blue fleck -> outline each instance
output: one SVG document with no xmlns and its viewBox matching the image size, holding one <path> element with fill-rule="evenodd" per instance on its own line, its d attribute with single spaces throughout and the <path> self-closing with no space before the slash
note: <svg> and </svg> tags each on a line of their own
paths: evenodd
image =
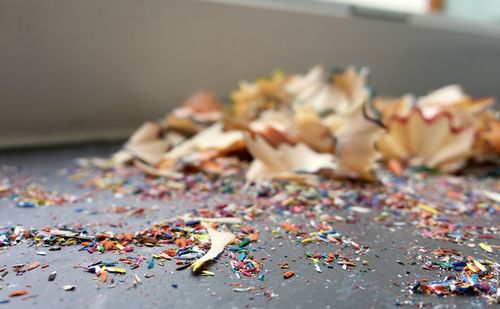
<svg viewBox="0 0 500 309">
<path fill-rule="evenodd" d="M 24 202 L 18 202 L 17 205 L 18 207 L 25 208 L 34 208 L 37 206 L 34 203 L 30 202 L 26 202 L 22 201 Z"/>
<path fill-rule="evenodd" d="M 241 252 L 239 255 L 239 261 L 243 261 L 245 258 L 247 254 L 246 252 Z"/>
</svg>

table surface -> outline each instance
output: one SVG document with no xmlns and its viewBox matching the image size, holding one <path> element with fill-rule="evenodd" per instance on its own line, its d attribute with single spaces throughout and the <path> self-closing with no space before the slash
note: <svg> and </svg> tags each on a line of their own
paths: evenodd
<svg viewBox="0 0 500 309">
<path fill-rule="evenodd" d="M 269 270 L 262 283 L 255 278 L 243 278 L 239 280 L 230 271 L 226 262 L 215 262 L 210 268 L 216 273 L 215 277 L 195 276 L 189 270 L 175 271 L 174 262 L 148 270 L 145 264 L 123 276 L 116 276 L 114 285 L 104 284 L 75 266 L 88 264 L 97 260 L 117 260 L 116 254 L 108 253 L 101 255 L 78 251 L 80 246 L 63 247 L 61 251 L 47 251 L 47 256 L 38 256 L 35 252 L 41 249 L 22 244 L 0 250 L 0 266 L 10 269 L 13 264 L 28 263 L 38 260 L 50 267 L 28 272 L 18 277 L 12 271 L 1 282 L 0 299 L 9 299 L 8 295 L 12 290 L 27 288 L 30 292 L 26 297 L 10 298 L 10 303 L 3 306 L 50 308 L 145 308 L 167 307 L 174 308 L 372 308 L 395 307 L 398 302 L 404 301 L 407 283 L 415 279 L 437 276 L 422 269 L 420 265 L 401 265 L 396 261 L 405 261 L 410 246 L 422 246 L 456 248 L 465 254 L 478 255 L 478 249 L 452 243 L 447 243 L 415 236 L 415 228 L 410 225 L 392 231 L 373 219 L 378 213 L 362 214 L 362 220 L 356 224 L 340 224 L 338 229 L 359 241 L 370 245 L 371 249 L 363 258 L 369 261 L 369 266 L 343 270 L 338 264 L 332 269 L 324 267 L 322 273 L 316 272 L 311 262 L 304 259 L 304 248 L 280 238 L 275 238 L 261 225 L 261 244 L 253 247 L 255 256 L 266 257 L 265 268 Z M 188 199 L 165 202 L 140 200 L 136 195 L 117 197 L 110 192 L 92 192 L 92 200 L 61 206 L 48 206 L 33 208 L 19 208 L 8 198 L 0 199 L 0 226 L 21 225 L 40 228 L 65 223 L 100 224 L 109 229 L 109 222 L 125 223 L 113 230 L 135 231 L 151 226 L 152 222 L 182 214 L 205 204 L 214 205 L 228 199 L 243 198 L 236 196 L 216 196 L 202 203 Z M 120 145 L 100 144 L 42 149 L 13 151 L 0 153 L 0 165 L 15 165 L 20 167 L 22 172 L 42 181 L 47 188 L 61 192 L 70 192 L 79 195 L 88 191 L 67 180 L 67 176 L 61 175 L 61 170 L 73 165 L 76 158 L 94 156 L 106 157 L 118 149 Z M 482 301 L 474 297 L 440 297 L 433 295 L 417 295 L 413 298 L 428 305 L 442 305 L 434 308 L 468 308 L 482 305 Z M 149 210 L 143 218 L 108 212 L 98 213 L 94 211 L 114 205 L 141 206 Z M 278 295 L 270 300 L 257 293 L 233 292 L 232 282 L 241 282 L 246 286 L 265 286 Z M 276 266 L 279 262 L 288 262 L 297 275 L 287 280 L 283 280 L 283 271 Z M 147 256 L 158 250 L 154 248 L 139 247 L 133 253 Z M 135 287 L 130 286 L 136 272 L 142 279 L 142 284 Z M 75 285 L 77 290 L 70 292 L 62 290 L 62 285 Z M 47 279 L 49 273 L 57 270 L 57 278 L 50 283 Z M 142 276 L 147 272 L 155 275 L 149 279 Z M 347 210 L 339 210 L 337 214 L 347 216 Z"/>
</svg>

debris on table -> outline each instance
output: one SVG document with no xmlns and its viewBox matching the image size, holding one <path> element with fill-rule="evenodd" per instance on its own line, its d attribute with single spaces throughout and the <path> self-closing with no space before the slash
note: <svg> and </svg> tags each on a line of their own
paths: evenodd
<svg viewBox="0 0 500 309">
<path fill-rule="evenodd" d="M 25 246 L 33 254 L 13 265 L 0 265 L 0 281 L 10 281 L 9 270 L 22 279 L 45 271 L 44 282 L 67 280 L 59 265 L 45 262 L 63 250 L 86 260 L 75 264 L 70 271 L 79 271 L 99 288 L 142 289 L 159 278 L 169 278 L 168 272 L 188 275 L 211 281 L 227 279 L 231 291 L 269 300 L 278 297 L 277 289 L 319 278 L 328 282 L 333 275 L 355 280 L 351 288 L 360 292 L 371 291 L 359 278 L 367 272 L 394 273 L 402 282 L 391 282 L 406 299 L 402 304 L 422 305 L 421 297 L 427 294 L 472 296 L 488 304 L 498 304 L 498 224 L 500 183 L 498 179 L 498 120 L 491 110 L 492 99 L 472 99 L 456 86 L 449 86 L 419 98 L 388 99 L 377 97 L 367 83 L 368 70 L 351 68 L 330 75 L 322 67 L 316 67 L 306 74 L 287 75 L 280 71 L 252 83 L 242 82 L 231 95 L 231 102 L 225 106 L 213 94 L 202 92 L 196 94 L 159 122 L 148 122 L 138 129 L 119 152 L 109 159 L 82 158 L 59 175 L 81 193 L 75 194 L 52 190 L 43 181 L 15 167 L 5 166 L 0 168 L 0 198 L 19 211 L 52 211 L 57 206 L 86 203 L 81 212 L 82 222 L 72 222 L 54 214 L 50 222 L 33 227 L 30 220 L 4 221 L 0 227 L 0 250 L 9 250 L 16 246 Z M 412 234 L 416 243 L 394 243 L 394 248 L 408 250 L 408 257 L 395 256 L 390 262 L 394 269 L 377 269 L 374 262 L 382 251 L 378 242 L 367 241 L 371 226 L 381 228 L 389 238 L 404 230 Z M 488 173 L 479 176 L 452 174 L 478 161 L 489 162 Z M 25 296 L 29 290 L 5 286 L 8 297 Z M 104 195 L 111 195 L 116 205 L 92 206 Z M 172 289 L 180 291 L 187 288 L 171 279 L 168 283 Z M 164 210 L 173 205 L 166 220 L 157 216 L 158 210 Z M 281 247 L 292 248 L 293 255 L 281 256 Z M 62 286 L 62 290 L 78 292 L 73 284 Z M 107 216 L 107 221 L 89 220 L 93 216 Z M 419 241 L 433 246 L 420 246 Z M 127 196 L 129 204 L 121 202 Z"/>
</svg>

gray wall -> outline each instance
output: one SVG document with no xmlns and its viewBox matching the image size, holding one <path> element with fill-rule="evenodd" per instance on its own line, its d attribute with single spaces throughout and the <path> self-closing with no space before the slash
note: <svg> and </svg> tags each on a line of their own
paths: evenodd
<svg viewBox="0 0 500 309">
<path fill-rule="evenodd" d="M 223 96 L 242 78 L 253 78 L 279 68 L 294 72 L 302 72 L 315 63 L 342 66 L 350 64 L 366 65 L 372 68 L 372 81 L 382 94 L 422 93 L 449 83 L 461 83 L 473 95 L 500 97 L 500 37 L 489 33 L 479 34 L 367 19 L 329 16 L 323 13 L 302 13 L 187 0 L 142 1 L 130 0 L 0 0 L 0 146 L 75 141 L 102 138 L 124 137 L 145 120 L 158 118 L 192 91 L 201 88 L 212 89 Z"/>
</svg>

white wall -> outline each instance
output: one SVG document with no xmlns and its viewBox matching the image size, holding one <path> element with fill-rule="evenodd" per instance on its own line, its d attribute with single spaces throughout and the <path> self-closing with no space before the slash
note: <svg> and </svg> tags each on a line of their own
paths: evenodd
<svg viewBox="0 0 500 309">
<path fill-rule="evenodd" d="M 372 8 L 398 12 L 405 13 L 419 14 L 423 14 L 429 11 L 429 0 L 365 0 L 308 0 L 311 1 L 320 1 L 336 3 L 340 3 L 350 5 L 355 5 Z"/>
<path fill-rule="evenodd" d="M 480 21 L 485 22 L 494 22 L 500 24 L 500 1 L 496 0 L 453 0 L 445 2 L 445 14 L 450 17 L 467 19 Z"/>
<path fill-rule="evenodd" d="M 254 78 L 279 67 L 292 72 L 301 72 L 316 63 L 341 66 L 350 64 L 367 65 L 372 68 L 373 82 L 383 94 L 400 94 L 410 91 L 422 93 L 449 83 L 461 83 L 474 95 L 500 97 L 500 78 L 499 69 L 500 41 L 496 31 L 473 35 L 461 31 L 431 28 L 400 23 L 333 16 L 335 12 L 319 7 L 308 7 L 303 13 L 277 9 L 262 9 L 245 6 L 181 0 L 84 0 L 0 0 L 0 146 L 73 141 L 125 136 L 146 119 L 157 119 L 189 93 L 200 88 L 212 89 L 221 95 L 226 94 L 242 78 Z"/>
</svg>

